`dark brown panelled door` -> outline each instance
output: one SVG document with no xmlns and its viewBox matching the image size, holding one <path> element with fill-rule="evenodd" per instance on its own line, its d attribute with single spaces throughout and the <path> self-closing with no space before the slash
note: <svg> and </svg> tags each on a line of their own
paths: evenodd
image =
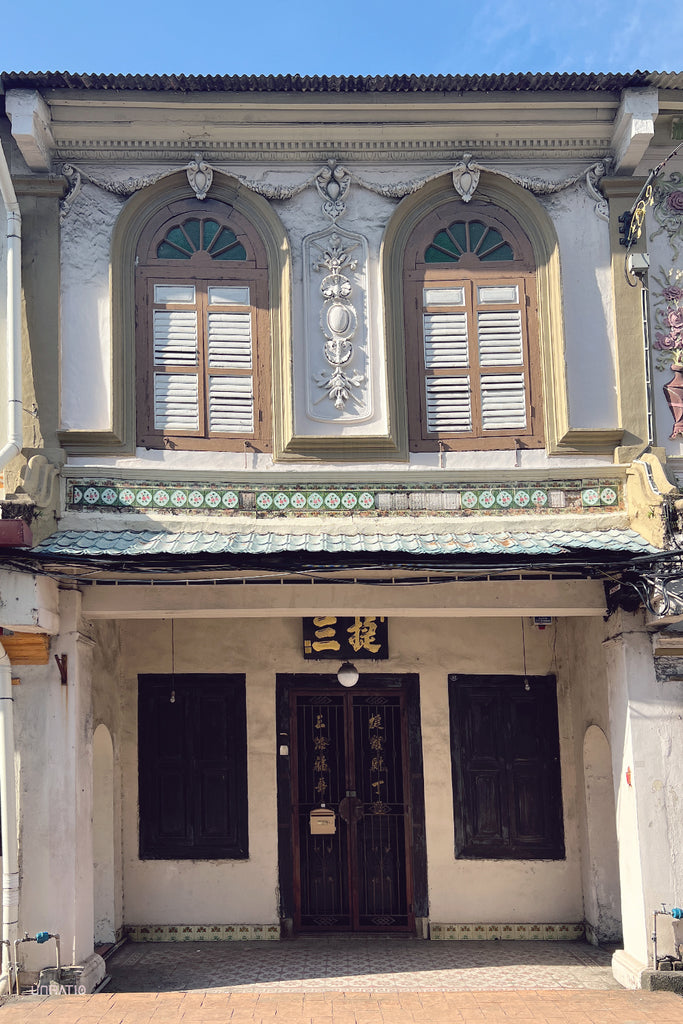
<svg viewBox="0 0 683 1024">
<path fill-rule="evenodd" d="M 408 760 L 404 696 L 403 692 L 373 692 L 360 688 L 341 693 L 336 688 L 291 692 L 291 733 L 293 741 L 292 804 L 294 849 L 294 877 L 295 929 L 306 931 L 349 930 L 411 931 L 414 927 L 410 857 L 406 856 L 410 831 Z M 311 811 L 326 811 L 334 813 L 334 832 L 312 832 Z"/>
</svg>

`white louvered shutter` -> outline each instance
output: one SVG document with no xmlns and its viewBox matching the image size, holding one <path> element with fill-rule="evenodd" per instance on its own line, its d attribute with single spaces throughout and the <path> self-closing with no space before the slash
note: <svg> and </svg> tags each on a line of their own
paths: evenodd
<svg viewBox="0 0 683 1024">
<path fill-rule="evenodd" d="M 528 424 L 528 386 L 525 354 L 524 313 L 525 293 L 522 281 L 503 281 L 480 284 L 474 280 L 423 286 L 422 294 L 422 325 L 424 389 L 423 429 L 431 434 L 452 435 L 491 432 L 526 431 Z"/>
<path fill-rule="evenodd" d="M 526 429 L 526 391 L 524 374 L 519 374 L 482 374 L 481 381 L 482 425 L 485 430 Z"/>
<path fill-rule="evenodd" d="M 470 431 L 472 427 L 470 384 L 470 376 L 439 376 L 437 377 L 427 377 L 425 382 L 426 394 L 427 429 L 431 432 L 456 432 Z"/>
<path fill-rule="evenodd" d="M 429 370 L 445 367 L 467 367 L 469 362 L 468 351 L 467 319 L 465 311 L 425 313 L 423 319 L 425 368 Z"/>
<path fill-rule="evenodd" d="M 527 388 L 525 372 L 484 372 L 496 368 L 516 366 L 524 367 L 524 342 L 518 285 L 493 285 L 478 288 L 477 332 L 480 364 L 483 371 L 480 378 L 482 426 L 483 430 L 525 430 L 527 425 Z M 496 309 L 486 309 L 487 304 L 496 304 Z M 500 308 L 505 303 L 509 308 Z"/>
<path fill-rule="evenodd" d="M 154 288 L 153 333 L 153 352 L 154 370 L 153 381 L 154 427 L 164 432 L 193 433 L 199 429 L 198 318 L 196 304 L 196 290 L 194 285 L 170 285 L 156 284 Z"/>
<path fill-rule="evenodd" d="M 217 288 L 209 288 L 209 302 L 213 305 L 207 316 L 208 408 L 210 433 L 252 433 L 254 429 L 254 403 L 252 309 L 214 308 L 219 303 L 224 306 L 234 301 L 236 305 L 248 304 L 250 300 L 249 288 Z"/>
<path fill-rule="evenodd" d="M 254 428 L 254 411 L 253 378 L 249 376 L 237 377 L 211 375 L 209 379 L 209 420 L 211 433 L 225 433 L 229 432 L 252 433 Z"/>
<path fill-rule="evenodd" d="M 198 374 L 154 373 L 154 425 L 159 430 L 178 433 L 195 432 L 199 429 L 199 407 Z"/>
</svg>

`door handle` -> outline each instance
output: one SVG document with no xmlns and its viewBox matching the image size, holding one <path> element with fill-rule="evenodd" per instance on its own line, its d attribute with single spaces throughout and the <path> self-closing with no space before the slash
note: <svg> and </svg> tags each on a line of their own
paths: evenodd
<svg viewBox="0 0 683 1024">
<path fill-rule="evenodd" d="M 363 816 L 363 802 L 357 797 L 350 797 L 348 796 L 343 798 L 339 804 L 338 810 L 340 816 L 345 823 L 349 824 L 360 821 Z"/>
</svg>

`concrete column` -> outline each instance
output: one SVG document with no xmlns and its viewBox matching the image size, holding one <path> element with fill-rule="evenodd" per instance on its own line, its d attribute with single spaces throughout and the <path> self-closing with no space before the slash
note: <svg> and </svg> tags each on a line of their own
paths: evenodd
<svg viewBox="0 0 683 1024">
<path fill-rule="evenodd" d="M 93 965 L 93 917 L 92 754 L 92 679 L 91 666 L 93 642 L 80 615 L 81 595 L 75 591 L 60 592 L 60 633 L 52 639 L 51 652 L 66 659 L 67 685 L 63 684 L 54 661 L 22 684 L 24 705 L 21 755 L 22 763 L 22 887 L 20 903 L 20 928 L 32 935 L 43 929 L 61 934 L 62 964 L 88 964 L 88 977 L 81 982 L 92 989 L 102 961 Z M 54 945 L 49 943 L 42 947 L 27 943 L 21 950 L 20 958 L 29 974 L 54 963 Z"/>
<path fill-rule="evenodd" d="M 647 968 L 651 955 L 652 912 L 664 903 L 670 908 L 683 900 L 683 759 L 683 683 L 656 683 L 650 634 L 645 630 L 643 616 L 620 612 L 610 620 L 608 638 L 603 642 L 607 676 L 619 853 L 624 949 L 614 954 L 613 963 L 614 976 L 627 987 L 641 987 L 641 972 Z"/>
</svg>

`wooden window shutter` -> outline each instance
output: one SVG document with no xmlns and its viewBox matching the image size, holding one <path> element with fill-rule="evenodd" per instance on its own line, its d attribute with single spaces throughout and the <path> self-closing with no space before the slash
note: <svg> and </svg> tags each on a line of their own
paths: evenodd
<svg viewBox="0 0 683 1024">
<path fill-rule="evenodd" d="M 139 680 L 138 754 L 139 766 L 140 859 L 240 859 L 248 856 L 248 832 L 245 683 L 243 676 L 225 675 L 140 675 Z"/>
<path fill-rule="evenodd" d="M 414 230 L 404 252 L 404 293 L 406 324 L 406 354 L 411 451 L 430 451 L 440 447 L 493 449 L 513 447 L 522 442 L 525 447 L 542 447 L 543 441 L 537 409 L 539 400 L 540 366 L 536 352 L 534 262 L 529 240 L 512 216 L 483 202 L 466 211 L 458 201 L 437 209 Z"/>
<path fill-rule="evenodd" d="M 551 677 L 528 677 L 528 691 L 521 677 L 449 676 L 449 691 L 456 858 L 564 859 L 564 846 L 559 743 L 555 679 Z"/>
<path fill-rule="evenodd" d="M 178 201 L 157 212 L 142 232 L 136 254 L 138 443 L 143 447 L 206 450 L 243 450 L 246 441 L 255 452 L 271 449 L 270 338 L 267 257 L 265 247 L 250 223 L 229 204 L 207 199 L 198 210 L 196 200 Z"/>
</svg>

